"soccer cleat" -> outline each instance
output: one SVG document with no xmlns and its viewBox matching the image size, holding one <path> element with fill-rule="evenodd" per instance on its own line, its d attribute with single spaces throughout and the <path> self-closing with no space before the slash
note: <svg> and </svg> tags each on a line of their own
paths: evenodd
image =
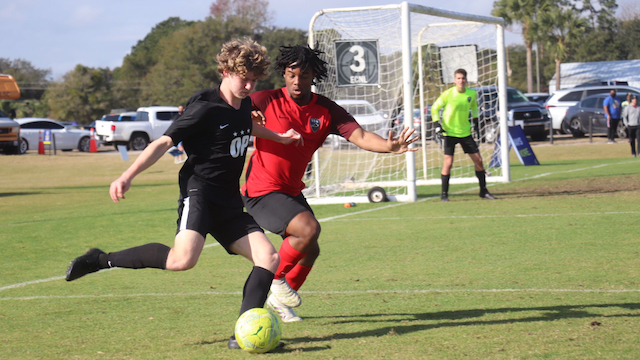
<svg viewBox="0 0 640 360">
<path fill-rule="evenodd" d="M 271 310 L 279 315 L 282 321 L 287 323 L 290 322 L 296 322 L 304 320 L 296 315 L 293 309 L 279 302 L 277 298 L 272 294 L 268 298 L 266 302 L 267 307 Z"/>
<path fill-rule="evenodd" d="M 235 337 L 235 335 L 233 335 L 229 338 L 227 346 L 230 349 L 241 349 Z"/>
<path fill-rule="evenodd" d="M 295 290 L 290 287 L 285 278 L 280 279 L 275 279 L 273 280 L 270 288 L 272 295 L 278 299 L 280 303 L 289 307 L 297 307 L 301 305 L 301 299 L 299 295 Z"/>
<path fill-rule="evenodd" d="M 227 346 L 230 349 L 241 349 L 235 337 L 235 335 L 233 335 L 229 338 Z M 285 344 L 284 342 L 280 341 L 276 347 L 274 349 L 284 348 Z"/>
<path fill-rule="evenodd" d="M 481 191 L 479 195 L 481 198 L 486 199 L 492 200 L 496 200 L 497 198 L 495 197 L 487 191 Z"/>
<path fill-rule="evenodd" d="M 66 281 L 72 281 L 90 273 L 96 272 L 101 269 L 99 262 L 99 256 L 106 253 L 101 250 L 96 248 L 92 248 L 83 255 L 78 257 L 70 263 L 66 273 Z"/>
<path fill-rule="evenodd" d="M 448 195 L 449 194 L 443 193 L 442 192 L 441 198 L 441 202 L 449 202 Z"/>
</svg>

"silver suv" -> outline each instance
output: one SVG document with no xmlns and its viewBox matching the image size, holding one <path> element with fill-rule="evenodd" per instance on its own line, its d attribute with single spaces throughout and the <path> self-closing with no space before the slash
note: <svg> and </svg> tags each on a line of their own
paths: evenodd
<svg viewBox="0 0 640 360">
<path fill-rule="evenodd" d="M 614 89 L 618 92 L 631 93 L 636 95 L 640 95 L 640 89 L 634 87 L 623 85 L 602 85 L 598 86 L 579 86 L 574 88 L 558 90 L 551 95 L 545 105 L 552 120 L 552 126 L 554 130 L 558 130 L 568 135 L 572 132 L 568 127 L 568 123 L 563 121 L 569 107 L 576 105 L 585 97 L 596 94 L 607 93 Z"/>
</svg>

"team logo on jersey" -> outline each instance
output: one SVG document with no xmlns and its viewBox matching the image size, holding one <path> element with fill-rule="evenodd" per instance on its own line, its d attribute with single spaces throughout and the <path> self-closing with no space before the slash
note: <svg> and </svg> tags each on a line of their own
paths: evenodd
<svg viewBox="0 0 640 360">
<path fill-rule="evenodd" d="M 315 118 L 311 118 L 310 121 L 310 126 L 312 130 L 314 133 L 318 131 L 316 130 L 319 130 L 320 126 L 321 123 L 319 119 Z"/>
<path fill-rule="evenodd" d="M 233 158 L 237 158 L 245 155 L 247 149 L 249 145 L 250 138 L 250 134 L 245 135 L 237 136 L 237 133 L 234 133 L 235 138 L 231 141 L 230 148 L 230 154 Z M 244 134 L 244 131 L 241 132 Z"/>
<path fill-rule="evenodd" d="M 467 100 L 469 103 L 471 102 L 472 98 L 470 97 L 468 97 Z"/>
</svg>

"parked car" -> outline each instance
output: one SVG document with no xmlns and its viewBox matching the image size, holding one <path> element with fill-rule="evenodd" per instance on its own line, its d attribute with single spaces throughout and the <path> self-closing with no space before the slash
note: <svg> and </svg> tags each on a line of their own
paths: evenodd
<svg viewBox="0 0 640 360">
<path fill-rule="evenodd" d="M 96 136 L 106 145 L 113 145 L 117 148 L 118 144 L 126 146 L 128 150 L 142 150 L 146 148 L 148 144 L 163 135 L 172 122 L 174 117 L 178 116 L 178 107 L 168 106 L 152 106 L 148 107 L 141 107 L 137 109 L 136 117 L 135 121 L 100 120 L 96 122 Z"/>
<path fill-rule="evenodd" d="M 135 121 L 136 119 L 137 112 L 124 112 L 126 113 L 121 113 L 117 120 L 120 121 Z"/>
<path fill-rule="evenodd" d="M 509 121 L 513 121 L 517 124 L 521 123 L 525 134 L 535 141 L 544 141 L 549 133 L 549 118 L 547 110 L 542 106 L 535 102 L 530 102 L 528 98 L 518 90 L 511 87 L 507 87 L 507 108 Z M 492 143 L 496 141 L 499 129 L 498 108 L 498 88 L 492 86 L 476 88 L 478 102 L 479 116 L 476 132 L 479 136 L 480 140 Z"/>
<path fill-rule="evenodd" d="M 350 114 L 351 114 L 364 130 L 377 134 L 384 138 L 387 138 L 391 128 L 390 121 L 380 114 L 380 112 L 375 109 L 372 104 L 364 100 L 336 100 L 335 102 L 346 110 Z M 333 149 L 338 149 L 343 145 L 350 144 L 347 140 L 338 135 L 330 134 L 327 138 L 327 142 L 331 145 Z"/>
<path fill-rule="evenodd" d="M 44 136 L 44 130 L 50 130 L 55 139 L 55 146 L 57 150 L 70 151 L 76 149 L 85 152 L 89 152 L 90 148 L 90 131 L 88 130 L 69 128 L 54 120 L 43 118 L 21 118 L 16 120 L 20 125 L 20 153 L 24 153 L 28 150 L 38 149 L 40 136 Z"/>
<path fill-rule="evenodd" d="M 20 154 L 20 128 L 19 124 L 0 111 L 0 149 L 3 153 L 8 154 Z"/>
<path fill-rule="evenodd" d="M 525 93 L 524 95 L 532 102 L 536 102 L 541 105 L 543 106 L 550 96 L 550 94 L 548 93 Z"/>
<path fill-rule="evenodd" d="M 118 121 L 120 114 L 106 114 L 102 116 L 101 120 L 106 121 Z"/>
<path fill-rule="evenodd" d="M 433 138 L 433 124 L 431 116 L 431 106 L 427 105 L 424 110 L 425 114 L 425 139 L 429 139 Z M 413 109 L 413 126 L 415 130 L 415 134 L 420 137 L 421 135 L 422 122 L 422 118 L 420 115 L 420 109 Z M 394 133 L 399 134 L 403 130 L 405 126 L 404 121 L 404 114 L 400 114 L 398 118 L 393 121 Z"/>
<path fill-rule="evenodd" d="M 550 97 L 545 105 L 549 112 L 552 122 L 553 129 L 566 134 L 571 133 L 569 127 L 563 127 L 565 117 L 569 107 L 573 106 L 586 97 L 597 94 L 608 94 L 613 88 L 618 92 L 626 93 L 630 92 L 636 95 L 640 95 L 640 89 L 634 87 L 623 85 L 599 85 L 597 86 L 581 86 L 570 89 L 556 90 Z"/>
<path fill-rule="evenodd" d="M 568 109 L 563 120 L 563 128 L 567 128 L 574 137 L 581 137 L 589 133 L 589 124 L 591 123 L 591 127 L 592 134 L 607 133 L 607 121 L 604 110 L 603 105 L 604 100 L 609 96 L 609 92 L 586 97 L 576 104 Z M 627 130 L 622 121 L 619 121 L 617 129 L 617 136 L 620 138 L 628 138 Z M 622 103 L 626 97 L 626 93 L 617 93 L 616 98 Z"/>
<path fill-rule="evenodd" d="M 18 123 L 2 112 L 0 110 L 0 149 L 3 153 L 12 154 L 20 154 L 20 128 Z M 20 89 L 14 78 L 10 75 L 4 74 L 0 74 L 0 99 L 20 99 Z"/>
</svg>

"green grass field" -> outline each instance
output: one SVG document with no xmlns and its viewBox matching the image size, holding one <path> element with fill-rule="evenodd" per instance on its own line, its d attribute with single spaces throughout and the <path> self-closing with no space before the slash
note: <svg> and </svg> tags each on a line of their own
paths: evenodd
<svg viewBox="0 0 640 360">
<path fill-rule="evenodd" d="M 96 154 L 64 153 L 54 156 L 0 156 L 0 203 L 0 359 L 243 359 L 247 358 L 364 359 L 637 359 L 640 353 L 640 207 L 640 160 L 628 157 L 628 144 L 580 144 L 533 147 L 542 166 L 526 167 L 512 161 L 512 183 L 490 186 L 499 201 L 479 200 L 476 185 L 452 185 L 449 203 L 439 203 L 439 186 L 419 187 L 418 203 L 359 204 L 354 209 L 332 204 L 313 207 L 322 225 L 321 256 L 301 292 L 304 304 L 296 311 L 306 321 L 283 325 L 284 349 L 260 356 L 226 349 L 240 304 L 242 287 L 251 266 L 248 261 L 228 254 L 210 238 L 196 268 L 185 272 L 117 269 L 99 272 L 67 284 L 63 277 L 69 261 L 93 246 L 109 252 L 157 240 L 172 245 L 177 205 L 177 169 L 169 155 L 137 178 L 123 203 L 115 204 L 108 197 L 108 186 L 128 165 L 113 152 Z M 269 235 L 278 248 L 280 239 Z"/>
</svg>

